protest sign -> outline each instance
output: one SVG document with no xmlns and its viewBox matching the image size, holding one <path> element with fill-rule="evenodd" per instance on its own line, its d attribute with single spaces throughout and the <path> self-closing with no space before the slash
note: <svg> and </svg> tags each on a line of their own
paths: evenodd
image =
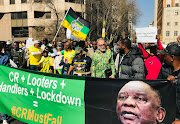
<svg viewBox="0 0 180 124">
<path fill-rule="evenodd" d="M 138 28 L 134 29 L 136 30 L 137 39 L 137 43 L 157 43 L 156 34 L 157 36 L 157 28 L 155 27 L 147 27 L 145 28 Z"/>
<path fill-rule="evenodd" d="M 34 46 L 34 42 L 31 40 L 34 38 L 28 38 L 28 40 L 26 42 L 26 48 L 29 48 L 30 46 Z"/>
<path fill-rule="evenodd" d="M 33 124 L 43 123 L 46 124 L 118 124 L 125 121 L 141 123 L 140 122 L 152 123 L 154 121 L 158 121 L 159 123 L 170 124 L 175 120 L 176 110 L 176 85 L 165 80 L 148 80 L 138 81 L 123 79 L 107 79 L 87 77 L 69 76 L 59 75 L 16 69 L 0 65 L 0 112 L 6 113 L 23 122 Z M 142 93 L 135 93 L 135 96 L 127 95 L 129 91 L 139 91 Z M 156 117 L 156 111 L 160 111 L 161 115 L 160 119 Z M 152 117 L 152 119 L 148 119 L 145 117 Z M 124 105 L 118 101 L 123 101 Z M 135 106 L 139 104 L 141 106 Z M 132 109 L 136 109 L 136 112 Z"/>
<path fill-rule="evenodd" d="M 84 96 L 84 90 L 85 80 L 77 80 L 62 78 L 46 76 L 38 74 L 22 71 L 8 67 L 0 65 L 0 104 L 1 104 L 0 108 L 0 112 L 2 112 L 12 116 L 21 121 L 32 124 L 37 124 L 41 123 L 48 124 L 84 124 L 85 120 Z"/>
</svg>

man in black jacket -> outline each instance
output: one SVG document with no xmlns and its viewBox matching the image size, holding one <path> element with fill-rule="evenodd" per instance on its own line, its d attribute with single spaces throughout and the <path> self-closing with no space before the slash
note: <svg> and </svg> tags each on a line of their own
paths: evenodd
<svg viewBox="0 0 180 124">
<path fill-rule="evenodd" d="M 177 118 L 179 118 L 180 120 L 180 48 L 179 44 L 175 42 L 172 42 L 168 44 L 165 50 L 159 51 L 160 54 L 164 55 L 164 62 L 173 68 L 172 73 L 170 75 L 167 79 L 168 80 L 172 81 L 170 82 L 175 82 L 177 85 L 177 104 L 176 102 L 178 110 L 177 111 Z"/>
<path fill-rule="evenodd" d="M 116 58 L 115 63 L 116 67 L 117 75 L 118 78 L 129 79 L 145 79 L 145 68 L 143 59 L 141 58 L 142 52 L 138 47 L 131 47 L 131 41 L 128 39 L 124 39 L 118 42 L 119 46 L 119 53 Z"/>
</svg>

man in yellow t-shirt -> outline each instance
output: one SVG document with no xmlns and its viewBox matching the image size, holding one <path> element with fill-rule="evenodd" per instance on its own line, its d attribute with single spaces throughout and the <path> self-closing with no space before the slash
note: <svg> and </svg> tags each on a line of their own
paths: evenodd
<svg viewBox="0 0 180 124">
<path fill-rule="evenodd" d="M 61 51 L 61 54 L 64 55 L 64 59 L 62 63 L 60 63 L 60 67 L 62 64 L 64 66 L 62 72 L 62 74 L 67 74 L 73 59 L 75 56 L 75 51 L 71 49 L 71 43 L 70 42 L 66 42 L 64 45 L 64 50 Z"/>
<path fill-rule="evenodd" d="M 30 70 L 36 70 L 37 72 L 37 68 L 39 64 L 39 62 L 41 58 L 41 52 L 42 54 L 41 49 L 39 46 L 39 41 L 35 40 L 34 42 L 34 46 L 30 46 L 29 50 L 30 58 Z"/>
</svg>

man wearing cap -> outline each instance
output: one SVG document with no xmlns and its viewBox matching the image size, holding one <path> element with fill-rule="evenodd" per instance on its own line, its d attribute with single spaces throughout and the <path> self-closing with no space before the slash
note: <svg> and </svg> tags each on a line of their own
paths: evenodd
<svg viewBox="0 0 180 124">
<path fill-rule="evenodd" d="M 34 46 L 30 46 L 29 50 L 30 58 L 30 70 L 36 70 L 37 72 L 37 68 L 39 64 L 39 62 L 41 58 L 41 52 L 42 54 L 41 49 L 39 46 L 39 41 L 37 40 L 34 41 Z"/>
<path fill-rule="evenodd" d="M 180 47 L 176 42 L 172 42 L 167 45 L 166 49 L 159 51 L 160 54 L 164 55 L 164 62 L 173 68 L 173 70 L 169 77 L 166 79 L 172 81 L 172 82 L 176 81 L 176 79 L 180 79 Z M 177 114 L 177 118 L 179 118 L 180 120 L 180 80 L 177 80 L 177 96 L 176 95 L 177 99 L 177 109 L 178 107 Z"/>
<path fill-rule="evenodd" d="M 68 75 L 70 75 L 73 70 L 73 75 L 82 76 L 90 76 L 90 72 L 91 62 L 92 62 L 91 58 L 85 55 L 83 55 L 83 52 L 81 47 L 76 47 L 75 49 L 75 53 L 76 57 L 74 57 L 72 63 L 68 72 Z"/>
<path fill-rule="evenodd" d="M 168 44 L 166 48 L 166 49 L 159 51 L 158 52 L 162 55 L 164 55 L 164 62 L 173 68 L 173 72 L 172 73 L 167 79 L 173 81 L 176 79 L 174 78 L 180 78 L 180 47 L 176 42 L 172 42 Z"/>
</svg>

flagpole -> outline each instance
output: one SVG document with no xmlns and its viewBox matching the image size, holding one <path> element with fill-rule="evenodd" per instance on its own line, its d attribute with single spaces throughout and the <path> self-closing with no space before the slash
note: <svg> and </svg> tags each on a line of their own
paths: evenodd
<svg viewBox="0 0 180 124">
<path fill-rule="evenodd" d="M 61 24 L 58 29 L 58 31 L 57 31 L 55 36 L 53 40 L 54 42 L 60 29 L 62 24 L 63 23 L 66 16 L 69 11 L 69 9 L 72 7 L 69 7 L 69 8 L 65 15 L 63 20 L 62 20 Z"/>
</svg>

